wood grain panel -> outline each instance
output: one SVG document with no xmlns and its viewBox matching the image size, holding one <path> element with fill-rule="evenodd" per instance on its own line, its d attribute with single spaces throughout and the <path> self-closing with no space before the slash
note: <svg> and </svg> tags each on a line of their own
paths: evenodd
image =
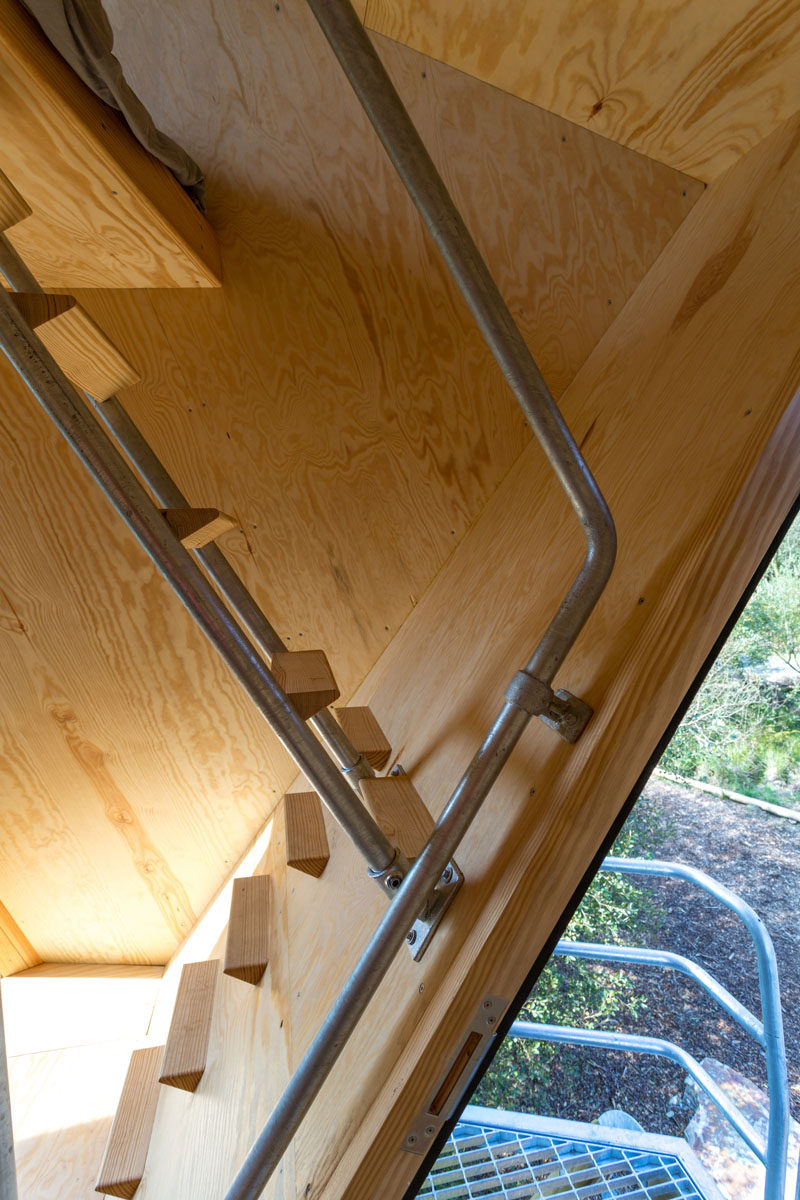
<svg viewBox="0 0 800 1200">
<path fill-rule="evenodd" d="M 4 130 L 3 169 L 34 213 L 8 235 L 43 286 L 55 288 L 90 287 L 205 287 L 219 285 L 219 254 L 213 230 L 171 174 L 141 147 L 117 114 L 93 95 L 50 45 L 18 0 L 2 0 L 0 7 L 0 59 L 2 66 L 0 109 Z"/>
<path fill-rule="evenodd" d="M 576 124 L 706 181 L 712 180 L 800 108 L 800 7 L 792 0 L 729 0 L 724 5 L 705 0 L 689 4 L 679 0 L 587 0 L 578 5 L 558 6 L 543 0 L 511 0 L 501 5 L 478 0 L 368 0 L 366 26 L 562 116 Z"/>
<path fill-rule="evenodd" d="M 161 1046 L 149 1046 L 133 1052 L 95 1186 L 96 1192 L 131 1200 L 137 1189 L 144 1172 L 152 1129 L 159 1097 L 158 1076 L 165 1048 Z"/>
<path fill-rule="evenodd" d="M 364 677 L 528 442 L 526 428 L 304 5 L 257 8 L 248 0 L 221 5 L 110 3 L 120 57 L 156 120 L 208 168 L 210 214 L 222 244 L 226 283 L 222 289 L 83 292 L 77 298 L 142 375 L 123 400 L 194 505 L 213 502 L 239 522 L 223 543 L 291 649 L 325 648 L 345 699 Z M 0 871 L 3 901 L 46 959 L 165 963 L 290 784 L 295 772 L 281 748 L 12 375 L 0 364 L 3 495 L 13 519 L 0 529 Z M 387 58 L 555 389 L 562 391 L 698 197 L 698 185 L 530 106 L 384 40 Z M 40 904 L 43 877 L 53 903 Z"/>
<path fill-rule="evenodd" d="M 565 410 L 611 501 L 620 529 L 620 555 L 613 581 L 558 681 L 592 703 L 596 714 L 581 742 L 571 748 L 540 723 L 532 724 L 457 855 L 467 881 L 421 965 L 401 953 L 313 1108 L 267 1195 L 312 1195 L 321 1200 L 399 1200 L 418 1162 L 397 1149 L 485 994 L 515 994 L 800 487 L 800 336 L 794 315 L 800 302 L 800 238 L 793 199 L 800 181 L 800 122 L 793 122 L 710 189 L 564 396 Z M 354 698 L 369 702 L 434 813 L 438 813 L 500 705 L 506 681 L 527 656 L 581 558 L 582 540 L 573 517 L 532 446 L 521 458 Z M 208 1200 L 229 1184 L 279 1092 L 244 1107 L 252 1055 L 291 1027 L 290 1062 L 298 1063 L 384 908 L 341 831 L 332 827 L 330 864 L 319 882 L 295 876 L 290 888 L 276 887 L 275 905 L 288 922 L 289 1012 L 239 1007 L 231 1017 L 233 1034 L 213 1032 L 210 1058 L 225 1059 L 226 1083 L 237 1053 L 241 1067 L 234 1088 L 223 1092 L 223 1075 L 208 1076 L 208 1104 L 179 1125 L 193 1151 L 205 1150 L 208 1184 L 195 1154 L 180 1168 L 168 1153 L 179 1114 L 157 1120 L 153 1156 L 142 1186 L 146 1200 Z M 231 1105 L 220 1120 L 221 1097 L 231 1094 Z"/>
<path fill-rule="evenodd" d="M 19 1193 L 21 1200 L 97 1200 L 94 1185 L 134 1045 L 125 1041 L 10 1058 L 9 1069 Z"/>
</svg>

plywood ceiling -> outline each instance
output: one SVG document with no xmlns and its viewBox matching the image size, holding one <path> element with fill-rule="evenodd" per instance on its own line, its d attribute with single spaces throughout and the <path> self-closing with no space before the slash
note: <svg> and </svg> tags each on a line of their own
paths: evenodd
<svg viewBox="0 0 800 1200">
<path fill-rule="evenodd" d="M 325 647 L 346 697 L 357 686 L 476 518 L 529 440 L 521 418 L 303 4 L 199 3 L 125 5 L 107 4 L 118 33 L 118 51 L 153 114 L 208 170 L 209 215 L 222 245 L 225 284 L 219 291 L 84 293 L 80 298 L 142 375 L 122 398 L 192 501 L 235 513 L 242 529 L 221 542 L 291 647 Z M 0 901 L 45 960 L 165 962 L 295 774 L 289 760 L 7 366 L 0 365 L 3 519 L 0 529 Z M 387 39 L 379 45 L 557 394 L 563 391 L 695 202 L 699 184 Z"/>
<path fill-rule="evenodd" d="M 708 182 L 800 109 L 800 4 L 793 0 L 576 0 L 562 5 L 543 0 L 367 0 L 365 25 L 562 116 L 577 124 Z"/>
</svg>

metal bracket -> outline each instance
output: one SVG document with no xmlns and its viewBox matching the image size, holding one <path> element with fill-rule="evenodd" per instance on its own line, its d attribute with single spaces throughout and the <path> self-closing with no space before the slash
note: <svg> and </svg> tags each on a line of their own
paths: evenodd
<svg viewBox="0 0 800 1200">
<path fill-rule="evenodd" d="M 424 910 L 406 935 L 406 943 L 413 960 L 418 961 L 422 958 L 434 934 L 456 894 L 464 881 L 464 876 L 455 862 L 451 861 L 442 874 Z"/>
<path fill-rule="evenodd" d="M 422 1157 L 426 1154 L 436 1136 L 464 1093 L 483 1058 L 486 1045 L 494 1036 L 501 1017 L 507 1006 L 507 1000 L 489 994 L 483 1000 L 459 1047 L 440 1076 L 430 1098 L 411 1126 L 402 1144 L 402 1150 Z"/>
<path fill-rule="evenodd" d="M 593 714 L 593 708 L 567 690 L 559 690 L 554 693 L 548 712 L 540 714 L 541 721 L 557 732 L 565 741 L 574 744 L 580 737 Z"/>
<path fill-rule="evenodd" d="M 537 716 L 569 743 L 575 743 L 581 735 L 593 713 L 593 708 L 566 690 L 553 691 L 549 686 L 525 671 L 517 671 L 505 693 L 506 700 L 527 712 L 532 716 Z"/>
<path fill-rule="evenodd" d="M 410 864 L 399 848 L 395 848 L 395 853 L 392 862 L 383 871 L 368 870 L 369 877 L 374 880 L 382 891 L 393 898 L 403 881 L 410 868 Z"/>
</svg>

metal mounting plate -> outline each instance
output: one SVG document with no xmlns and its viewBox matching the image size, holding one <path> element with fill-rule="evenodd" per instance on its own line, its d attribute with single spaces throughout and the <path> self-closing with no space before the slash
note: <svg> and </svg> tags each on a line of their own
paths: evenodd
<svg viewBox="0 0 800 1200">
<path fill-rule="evenodd" d="M 493 1037 L 508 1002 L 500 997 L 487 995 L 482 1002 L 473 1020 L 466 1031 L 459 1047 L 440 1076 L 428 1101 L 410 1128 L 402 1144 L 403 1150 L 416 1155 L 424 1156 L 441 1128 L 464 1093 L 481 1062 L 488 1041 Z"/>
<path fill-rule="evenodd" d="M 548 711 L 540 715 L 540 720 L 555 731 L 567 742 L 574 743 L 579 739 L 594 712 L 590 705 L 566 690 L 559 690 L 555 692 Z"/>
<path fill-rule="evenodd" d="M 437 928 L 464 881 L 464 877 L 455 861 L 451 861 L 440 878 L 424 912 L 417 919 L 407 935 L 406 942 L 409 951 L 414 961 L 419 961 L 423 956 Z"/>
</svg>

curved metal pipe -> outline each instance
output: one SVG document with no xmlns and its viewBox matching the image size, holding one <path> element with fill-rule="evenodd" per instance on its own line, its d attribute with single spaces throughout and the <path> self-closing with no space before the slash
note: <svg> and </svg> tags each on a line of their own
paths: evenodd
<svg viewBox="0 0 800 1200">
<path fill-rule="evenodd" d="M 349 0 L 307 0 L 310 7 L 461 292 L 572 505 L 583 528 L 587 544 L 585 561 L 526 667 L 527 672 L 549 685 L 604 589 L 616 557 L 616 534 L 611 514 L 507 306 L 391 80 Z"/>
<path fill-rule="evenodd" d="M 615 964 L 628 964 L 667 967 L 678 971 L 696 982 L 735 1020 L 763 1047 L 765 1043 L 763 1024 L 743 1005 L 713 976 L 693 960 L 673 952 L 636 947 L 564 941 L 559 941 L 553 951 L 553 956 L 572 957 Z"/>
<path fill-rule="evenodd" d="M 668 1058 L 688 1072 L 730 1122 L 763 1164 L 767 1163 L 767 1153 L 762 1139 L 753 1126 L 747 1121 L 696 1059 L 680 1047 L 664 1039 L 605 1031 L 581 1029 L 526 1022 L 513 1022 L 507 1035 L 524 1039 L 648 1054 Z"/>
<path fill-rule="evenodd" d="M 754 910 L 740 897 L 701 870 L 682 864 L 663 861 L 607 857 L 599 870 L 622 874 L 641 875 L 679 879 L 691 883 L 705 891 L 738 915 L 748 929 L 755 945 L 760 989 L 770 1110 L 768 1126 L 767 1155 L 769 1165 L 764 1200 L 783 1200 L 786 1170 L 786 1158 L 790 1125 L 790 1101 L 777 964 L 773 945 L 768 931 Z M 798 1170 L 798 1200 L 800 1200 L 800 1170 Z"/>
</svg>

